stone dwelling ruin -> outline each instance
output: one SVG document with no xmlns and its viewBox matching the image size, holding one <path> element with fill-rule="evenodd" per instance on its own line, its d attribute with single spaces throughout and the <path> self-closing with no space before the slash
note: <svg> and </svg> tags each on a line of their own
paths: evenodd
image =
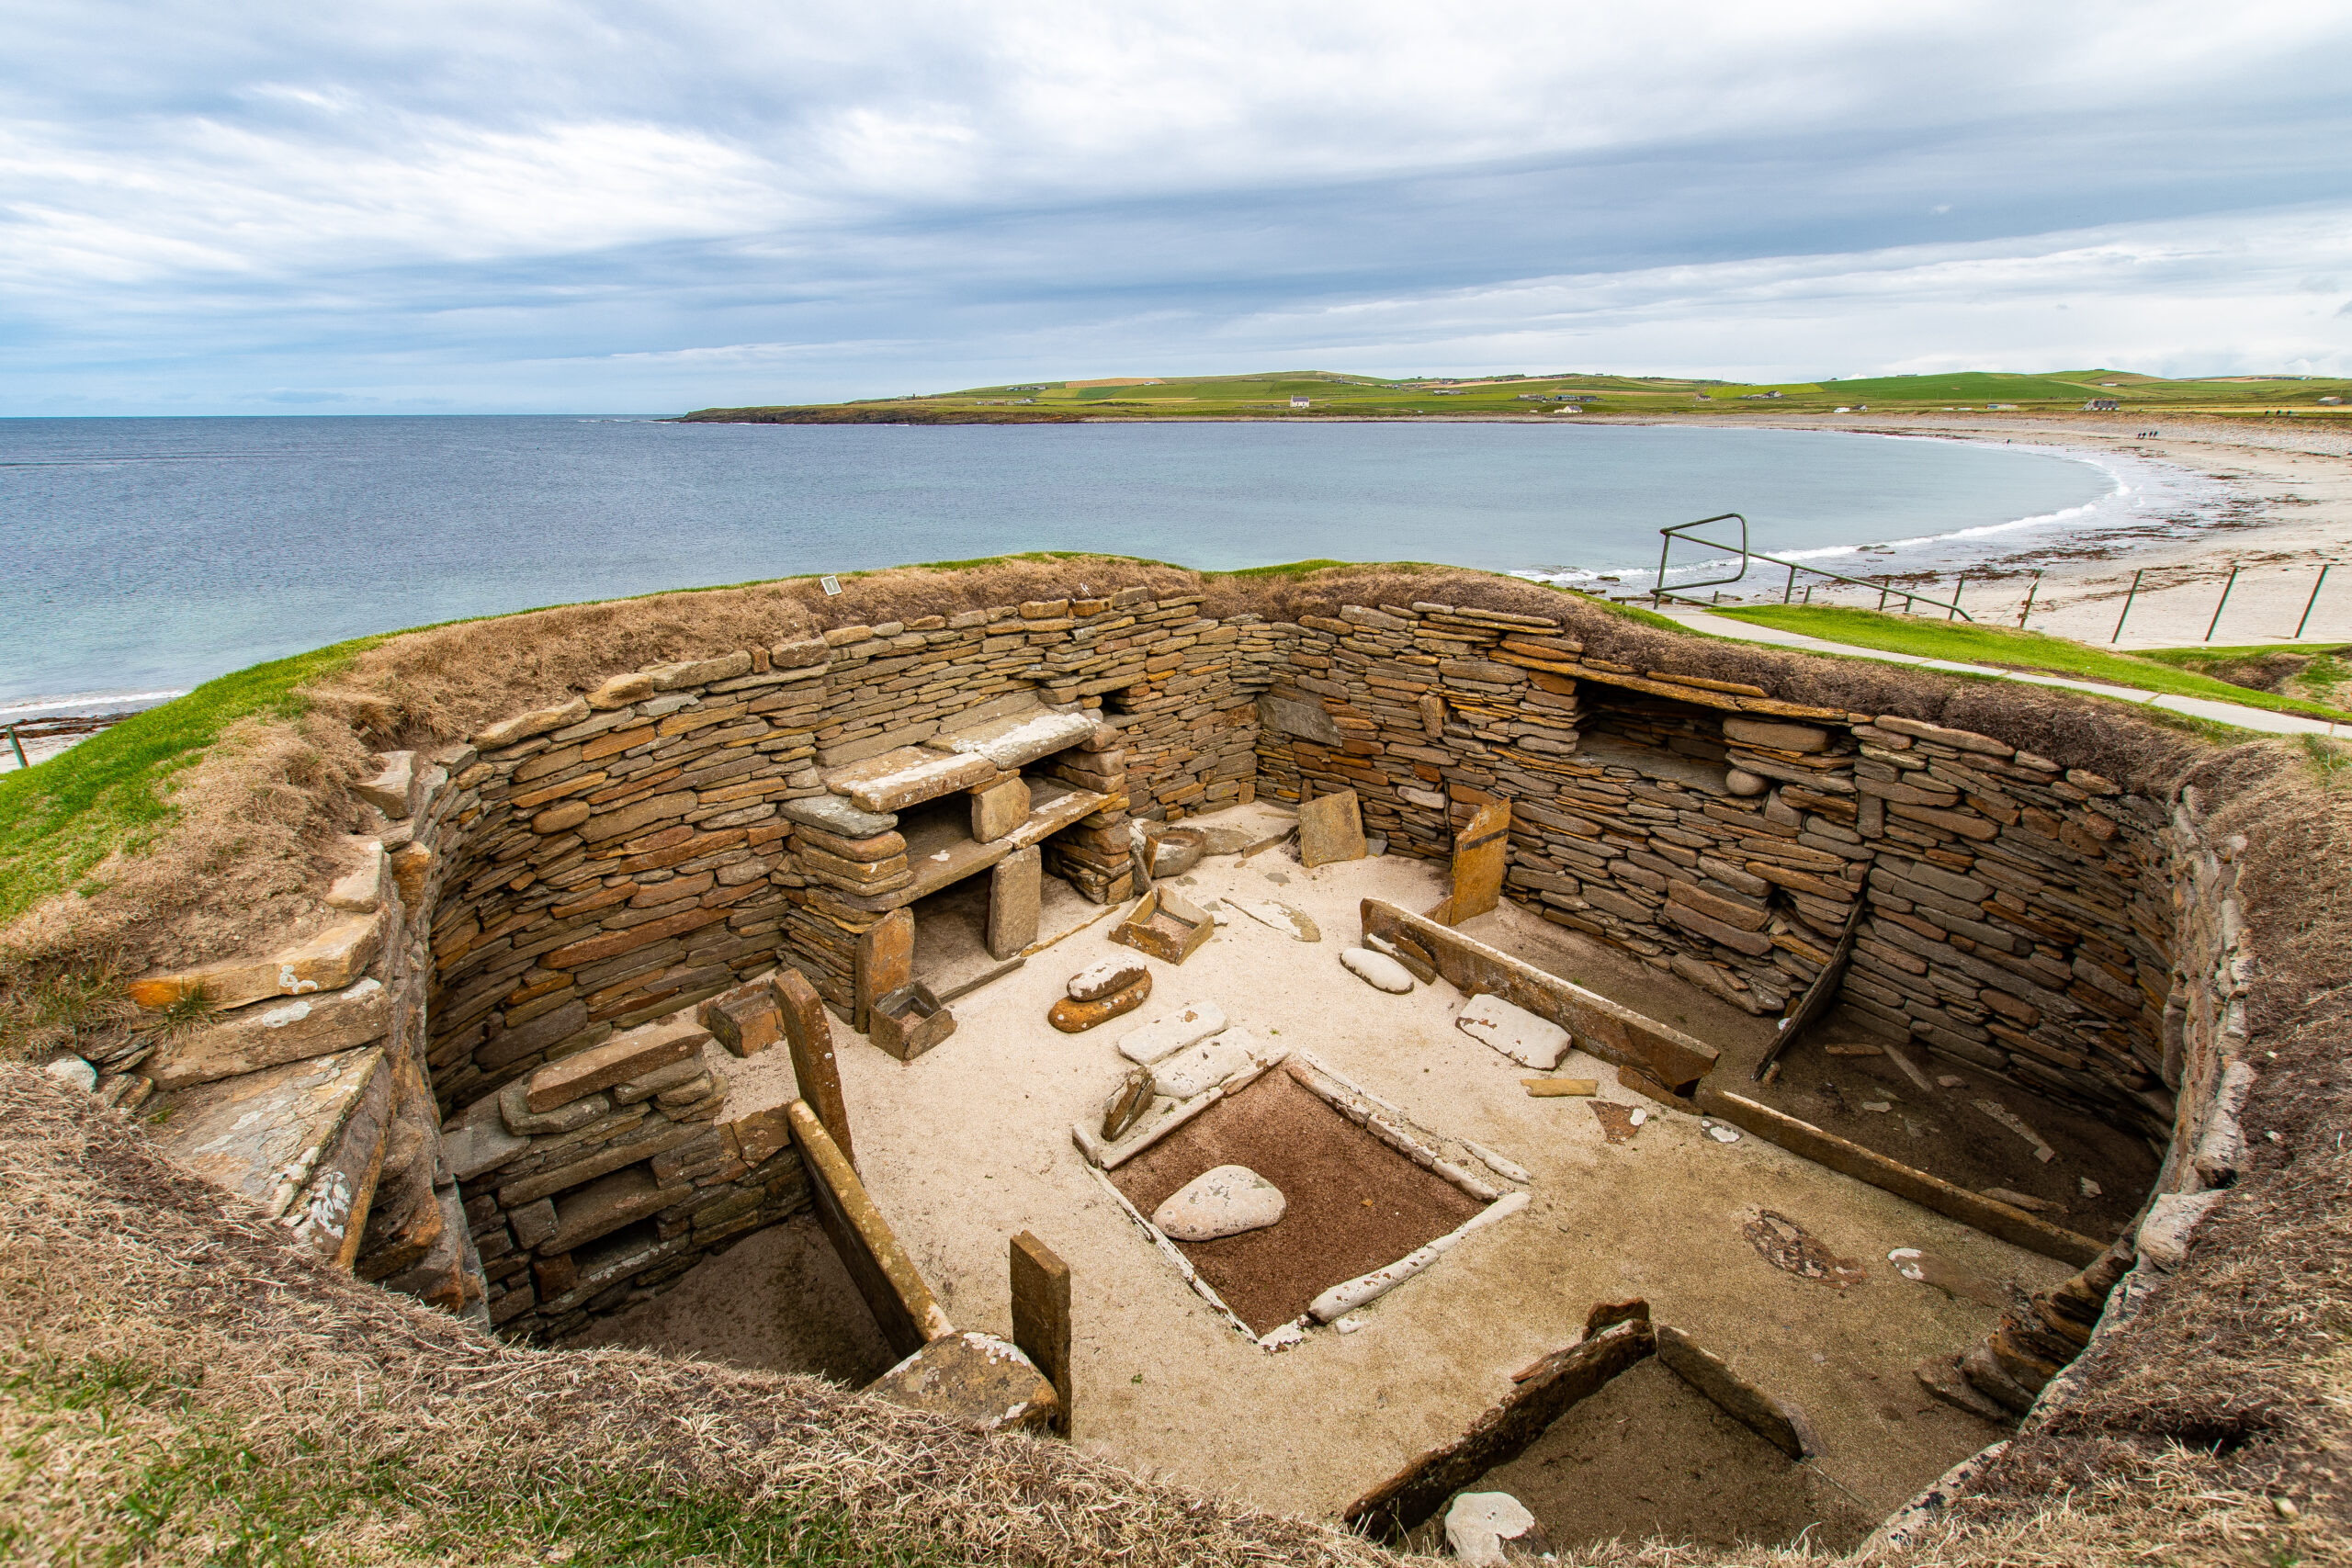
<svg viewBox="0 0 2352 1568">
<path fill-rule="evenodd" d="M 85 1047 L 96 1100 L 143 1121 L 155 1148 L 264 1213 L 314 1257 L 523 1346 L 648 1342 L 672 1292 L 718 1289 L 748 1240 L 816 1213 L 892 1370 L 876 1387 L 950 1419 L 1069 1435 L 1101 1454 L 1429 1551 L 1459 1494 L 1690 1487 L 1631 1450 L 1677 1444 L 1724 1471 L 1719 1538 L 1670 1509 L 1603 1519 L 1570 1501 L 1533 1506 L 1566 1551 L 1651 1518 L 1718 1542 L 1903 1549 L 1934 1533 L 1958 1562 L 1977 1532 L 2188 1438 L 2178 1410 L 2102 1402 L 2202 1298 L 2233 1203 L 2284 1151 L 2249 1111 L 2298 996 L 2261 1010 L 2262 949 L 2241 892 L 2270 850 L 2208 748 L 2078 702 L 1724 647 L 1509 579 L 1366 570 L 1252 584 L 1098 560 L 1030 572 L 1027 597 L 989 604 L 987 572 L 772 599 L 779 636 L 715 647 L 683 616 L 666 660 L 548 684 L 441 734 L 379 696 L 349 710 L 375 755 L 320 807 L 312 888 L 270 935 L 136 976 L 137 1025 Z M 1291 1456 L 1295 1488 L 1188 1457 L 1213 1444 L 1152 1403 L 1164 1361 L 1212 1425 L 1324 1389 L 1356 1434 Z M 1241 1147 L 1296 1161 L 1289 1230 L 1179 1247 L 1147 1217 L 1168 1192 Z M 1069 976 L 1107 957 L 1151 976 L 1133 1017 L 1066 1036 L 1043 1026 Z M 1547 1063 L 1464 1038 L 1458 1014 L 1485 997 L 1510 1028 L 1565 1031 Z M 1144 1055 L 1112 1044 L 1141 1026 L 1177 1041 L 1120 1127 L 1103 1111 Z M 1410 995 L 1376 993 L 1335 960 L 1343 948 L 1397 959 Z M 503 625 L 593 649 L 596 631 L 551 611 Z M 2199 1452 L 2236 1453 L 2271 1419 L 2235 1410 Z M 2335 1484 L 2280 1458 L 2275 1494 L 2322 1502 Z M 961 1187 L 1025 1181 L 1019 1225 Z M 756 1312 L 815 1312 L 786 1281 Z M 1363 836 L 1333 853 L 1317 836 L 1345 816 Z M 2276 1417 L 2281 1456 L 2313 1430 Z"/>
</svg>

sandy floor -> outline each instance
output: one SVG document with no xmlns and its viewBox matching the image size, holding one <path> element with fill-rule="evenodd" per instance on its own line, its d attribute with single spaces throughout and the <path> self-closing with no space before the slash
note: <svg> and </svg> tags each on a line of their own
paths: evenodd
<svg viewBox="0 0 2352 1568">
<path fill-rule="evenodd" d="M 2117 648 L 2186 647 L 2203 641 L 2233 562 L 2242 568 L 2211 641 L 2218 647 L 2283 642 L 2292 637 L 2324 561 L 2346 562 L 2330 572 L 2303 634 L 2304 641 L 2352 641 L 2352 424 L 2175 418 L 2144 412 L 2109 416 L 1904 415 L 1877 420 L 1833 416 L 1731 421 L 1781 428 L 1839 429 L 2034 445 L 2154 459 L 2222 482 L 2234 498 L 2218 515 L 2184 533 L 2153 529 L 2136 536 L 2106 536 L 2086 548 L 2046 541 L 2000 565 L 2010 574 L 1992 581 L 1972 576 L 1962 603 L 1983 621 L 2014 626 L 2033 569 L 2043 570 L 2029 624 L 2032 628 L 2107 647 L 2135 571 L 2146 570 Z M 1816 601 L 1875 604 L 1875 597 L 1848 592 L 1841 598 L 1816 592 Z"/>
<path fill-rule="evenodd" d="M 1293 903 L 1320 924 L 1323 941 L 1305 945 L 1238 916 L 1180 969 L 1148 959 L 1157 989 L 1136 1019 L 1206 998 L 1270 1043 L 1306 1047 L 1437 1132 L 1479 1141 L 1532 1171 L 1533 1207 L 1464 1242 L 1435 1269 L 1365 1311 L 1361 1333 L 1316 1332 L 1300 1348 L 1271 1358 L 1222 1325 L 1083 1168 L 1069 1126 L 1099 1111 L 1122 1076 L 1118 1021 L 1084 1036 L 1059 1035 L 1044 1020 L 1069 975 L 1105 955 L 1133 956 L 1093 926 L 957 1004 L 958 1032 L 934 1052 L 904 1065 L 842 1032 L 845 1088 L 861 1172 L 957 1324 L 1001 1333 L 1009 1328 L 1008 1238 L 1028 1228 L 1062 1254 L 1074 1269 L 1078 1439 L 1129 1466 L 1283 1511 L 1328 1514 L 1461 1428 L 1508 1389 L 1511 1371 L 1577 1337 L 1591 1303 L 1639 1293 L 1759 1383 L 1804 1408 L 1826 1444 L 1821 1468 L 1875 1514 L 1893 1508 L 1996 1432 L 1925 1397 L 1908 1371 L 1925 1354 L 1957 1350 L 1993 1325 L 1990 1308 L 1902 1279 L 1884 1261 L 1891 1247 L 1921 1247 L 1982 1279 L 2039 1288 L 2067 1271 L 1748 1137 L 1728 1146 L 1705 1139 L 1693 1119 L 1657 1109 L 1630 1144 L 1607 1145 L 1589 1101 L 1528 1099 L 1519 1067 L 1451 1025 L 1463 998 L 1443 983 L 1396 998 L 1363 986 L 1337 964 L 1367 895 L 1423 909 L 1443 890 L 1439 867 L 1395 857 L 1306 870 L 1271 850 L 1248 862 L 1213 857 L 1183 883 L 1196 902 L 1231 893 Z M 1470 929 L 1564 973 L 1600 979 L 1671 1021 L 1751 1025 L 1705 996 L 1506 907 Z M 1846 1292 L 1773 1269 L 1740 1230 L 1760 1206 L 1789 1215 L 1868 1276 Z M 782 1052 L 734 1065 L 741 1106 L 791 1092 Z M 1645 1106 L 1599 1063 L 1572 1053 L 1561 1071 L 1602 1078 L 1607 1100 Z M 1275 821 L 1262 805 L 1213 820 Z"/>
</svg>

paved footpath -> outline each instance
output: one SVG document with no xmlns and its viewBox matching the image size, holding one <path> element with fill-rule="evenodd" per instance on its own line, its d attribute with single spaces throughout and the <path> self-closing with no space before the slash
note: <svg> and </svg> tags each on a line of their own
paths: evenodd
<svg viewBox="0 0 2352 1568">
<path fill-rule="evenodd" d="M 1660 612 L 1691 630 L 1713 636 L 1812 652 L 1847 656 L 2086 692 L 2139 705 L 2162 708 L 2247 729 L 2274 733 L 2335 734 L 2340 726 L 2327 720 L 2210 699 L 2148 692 L 2142 689 L 1863 648 L 1772 628 L 1685 607 L 1670 607 Z M 2352 724 L 2340 727 L 2352 738 Z"/>
</svg>

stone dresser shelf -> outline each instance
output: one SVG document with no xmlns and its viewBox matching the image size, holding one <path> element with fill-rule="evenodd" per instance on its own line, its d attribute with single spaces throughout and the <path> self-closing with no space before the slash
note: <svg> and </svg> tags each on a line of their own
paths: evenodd
<svg viewBox="0 0 2352 1568">
<path fill-rule="evenodd" d="M 842 904 L 863 912 L 884 913 L 901 908 L 997 863 L 1016 852 L 1036 844 L 1090 815 L 1121 804 L 1116 796 L 1074 787 L 1045 778 L 1031 778 L 1032 809 L 1025 822 L 1002 838 L 986 842 L 973 840 L 960 818 L 943 815 L 900 824 L 913 881 L 885 894 L 861 895 L 830 883 L 827 890 Z"/>
</svg>

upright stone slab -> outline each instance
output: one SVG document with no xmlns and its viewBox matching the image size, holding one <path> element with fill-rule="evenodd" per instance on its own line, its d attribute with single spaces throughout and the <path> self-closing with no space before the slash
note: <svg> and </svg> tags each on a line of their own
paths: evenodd
<svg viewBox="0 0 2352 1568">
<path fill-rule="evenodd" d="M 769 978 L 769 985 L 782 1010 L 787 1043 L 799 1097 L 808 1103 L 845 1160 L 854 1167 L 854 1156 L 829 1017 L 820 997 L 800 971 L 787 966 L 777 969 Z"/>
<path fill-rule="evenodd" d="M 1511 806 L 1507 800 L 1490 800 L 1479 806 L 1466 828 L 1456 836 L 1453 863 L 1453 889 L 1446 904 L 1447 922 L 1452 925 L 1498 908 L 1508 862 Z"/>
<path fill-rule="evenodd" d="M 1055 1387 L 1062 1405 L 1051 1428 L 1065 1438 L 1071 1435 L 1073 1381 L 1071 1371 L 1071 1278 L 1069 1265 L 1032 1234 L 1024 1230 L 1012 1239 L 1010 1247 L 1012 1340 Z"/>
<path fill-rule="evenodd" d="M 1001 960 L 1018 956 L 1038 937 L 1042 893 L 1042 854 L 1039 847 L 1033 845 L 1010 855 L 991 869 L 986 945 L 991 957 Z"/>
<path fill-rule="evenodd" d="M 868 1027 L 874 1000 L 911 983 L 914 928 L 911 912 L 902 907 L 889 912 L 859 938 L 856 952 L 852 1027 L 863 1033 Z"/>
<path fill-rule="evenodd" d="M 1364 858 L 1367 852 L 1357 793 L 1349 789 L 1302 803 L 1298 815 L 1302 863 L 1308 867 Z"/>
<path fill-rule="evenodd" d="M 992 842 L 1006 837 L 1026 822 L 1031 809 L 1031 789 L 1024 779 L 1012 773 L 970 792 L 972 838 L 978 842 Z"/>
</svg>

